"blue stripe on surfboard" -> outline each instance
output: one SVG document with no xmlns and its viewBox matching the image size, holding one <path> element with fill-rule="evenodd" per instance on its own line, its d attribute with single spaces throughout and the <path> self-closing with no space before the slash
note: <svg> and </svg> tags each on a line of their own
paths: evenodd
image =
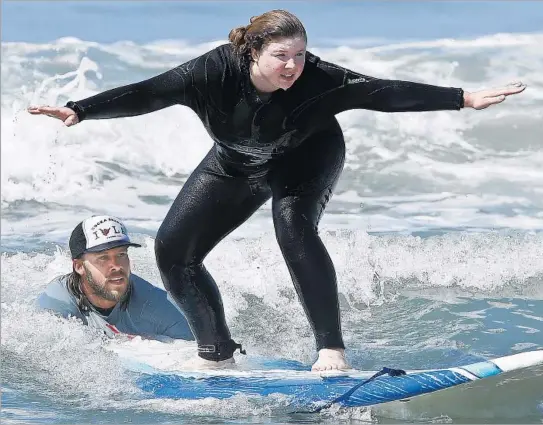
<svg viewBox="0 0 543 425">
<path fill-rule="evenodd" d="M 266 396 L 273 394 L 282 394 L 295 396 L 300 402 L 310 402 L 327 401 L 332 398 L 338 397 L 360 382 L 360 379 L 343 377 L 328 377 L 317 380 L 313 379 L 245 377 L 230 377 L 226 376 L 208 377 L 201 379 L 176 375 L 149 375 L 138 378 L 138 386 L 144 391 L 150 393 L 155 397 L 162 398 L 169 398 L 200 399 L 209 397 L 223 399 L 239 394 Z"/>
<path fill-rule="evenodd" d="M 156 375 L 142 378 L 138 382 L 141 389 L 158 398 L 187 399 L 200 399 L 209 397 L 220 399 L 228 398 L 240 393 L 249 396 L 267 396 L 271 394 L 282 394 L 293 397 L 293 404 L 299 407 L 330 401 L 344 394 L 361 381 L 359 379 L 344 377 L 324 377 L 320 380 L 310 379 L 276 379 L 249 377 L 242 378 L 224 377 L 212 377 L 204 379 L 191 378 L 172 375 Z M 348 407 L 365 406 L 412 397 L 461 384 L 471 380 L 458 372 L 447 370 L 441 370 L 417 373 L 396 377 L 382 377 L 370 382 L 356 390 L 349 398 L 340 400 L 339 404 Z"/>
<path fill-rule="evenodd" d="M 368 383 L 357 390 L 346 400 L 342 400 L 341 404 L 348 407 L 361 406 L 366 406 L 396 400 L 404 399 L 420 395 L 451 387 L 471 381 L 470 379 L 459 373 L 451 370 L 439 370 L 403 375 L 405 376 L 380 378 Z"/>
</svg>

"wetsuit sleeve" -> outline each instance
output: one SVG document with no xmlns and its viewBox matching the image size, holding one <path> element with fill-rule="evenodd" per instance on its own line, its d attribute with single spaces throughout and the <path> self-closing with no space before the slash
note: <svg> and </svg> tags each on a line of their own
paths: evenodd
<svg viewBox="0 0 543 425">
<path fill-rule="evenodd" d="M 214 90 L 213 83 L 223 78 L 226 71 L 224 56 L 218 48 L 161 74 L 146 80 L 112 89 L 82 100 L 69 102 L 65 105 L 74 110 L 77 114 L 80 121 L 87 119 L 105 119 L 136 116 L 153 112 L 178 104 L 189 107 L 197 112 L 205 103 L 206 97 Z"/>
<path fill-rule="evenodd" d="M 323 115 L 337 114 L 346 110 L 359 109 L 365 109 L 386 112 L 404 112 L 450 110 L 460 110 L 463 106 L 463 90 L 459 88 L 437 86 L 420 83 L 398 80 L 381 79 L 360 74 L 328 62 L 315 59 L 316 63 L 310 73 L 312 87 L 319 87 L 318 94 L 310 99 L 297 111 L 298 115 L 308 117 L 319 118 Z"/>
</svg>

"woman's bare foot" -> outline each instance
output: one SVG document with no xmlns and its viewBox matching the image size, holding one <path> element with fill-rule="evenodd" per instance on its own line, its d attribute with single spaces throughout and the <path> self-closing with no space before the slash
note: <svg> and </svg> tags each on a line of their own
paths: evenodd
<svg viewBox="0 0 543 425">
<path fill-rule="evenodd" d="M 340 370 L 346 370 L 351 369 L 345 358 L 344 349 L 321 349 L 318 354 L 318 358 L 312 367 L 312 371 Z"/>
</svg>

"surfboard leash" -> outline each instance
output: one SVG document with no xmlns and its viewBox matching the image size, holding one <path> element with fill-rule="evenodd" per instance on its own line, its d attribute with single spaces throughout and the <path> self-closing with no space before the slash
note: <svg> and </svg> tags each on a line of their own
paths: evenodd
<svg viewBox="0 0 543 425">
<path fill-rule="evenodd" d="M 331 401 L 322 406 L 318 407 L 315 410 L 304 413 L 317 413 L 321 411 L 330 407 L 335 404 L 348 399 L 351 395 L 361 387 L 383 375 L 398 376 L 406 375 L 406 371 L 399 369 L 394 369 L 386 367 L 382 367 L 384 368 L 366 380 L 359 383 L 353 387 L 348 391 L 342 395 L 337 397 Z M 301 413 L 300 411 L 296 413 Z"/>
</svg>

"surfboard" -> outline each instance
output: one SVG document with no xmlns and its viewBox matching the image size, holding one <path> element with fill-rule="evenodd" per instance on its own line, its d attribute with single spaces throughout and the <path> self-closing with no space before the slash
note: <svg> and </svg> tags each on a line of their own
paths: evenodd
<svg viewBox="0 0 543 425">
<path fill-rule="evenodd" d="M 180 371 L 170 371 L 157 369 L 138 360 L 124 359 L 127 367 L 138 374 L 137 384 L 148 397 L 174 399 L 200 399 L 209 398 L 226 399 L 240 394 L 250 396 L 265 396 L 276 394 L 288 395 L 293 412 L 316 412 L 334 405 L 345 407 L 363 407 L 398 401 L 406 401 L 431 393 L 442 391 L 516 370 L 543 365 L 543 350 L 536 350 L 448 368 L 421 370 L 401 370 L 385 368 L 379 371 L 311 372 L 308 366 L 298 362 L 280 359 L 267 359 L 253 360 L 250 369 L 246 366 L 227 369 Z"/>
</svg>

